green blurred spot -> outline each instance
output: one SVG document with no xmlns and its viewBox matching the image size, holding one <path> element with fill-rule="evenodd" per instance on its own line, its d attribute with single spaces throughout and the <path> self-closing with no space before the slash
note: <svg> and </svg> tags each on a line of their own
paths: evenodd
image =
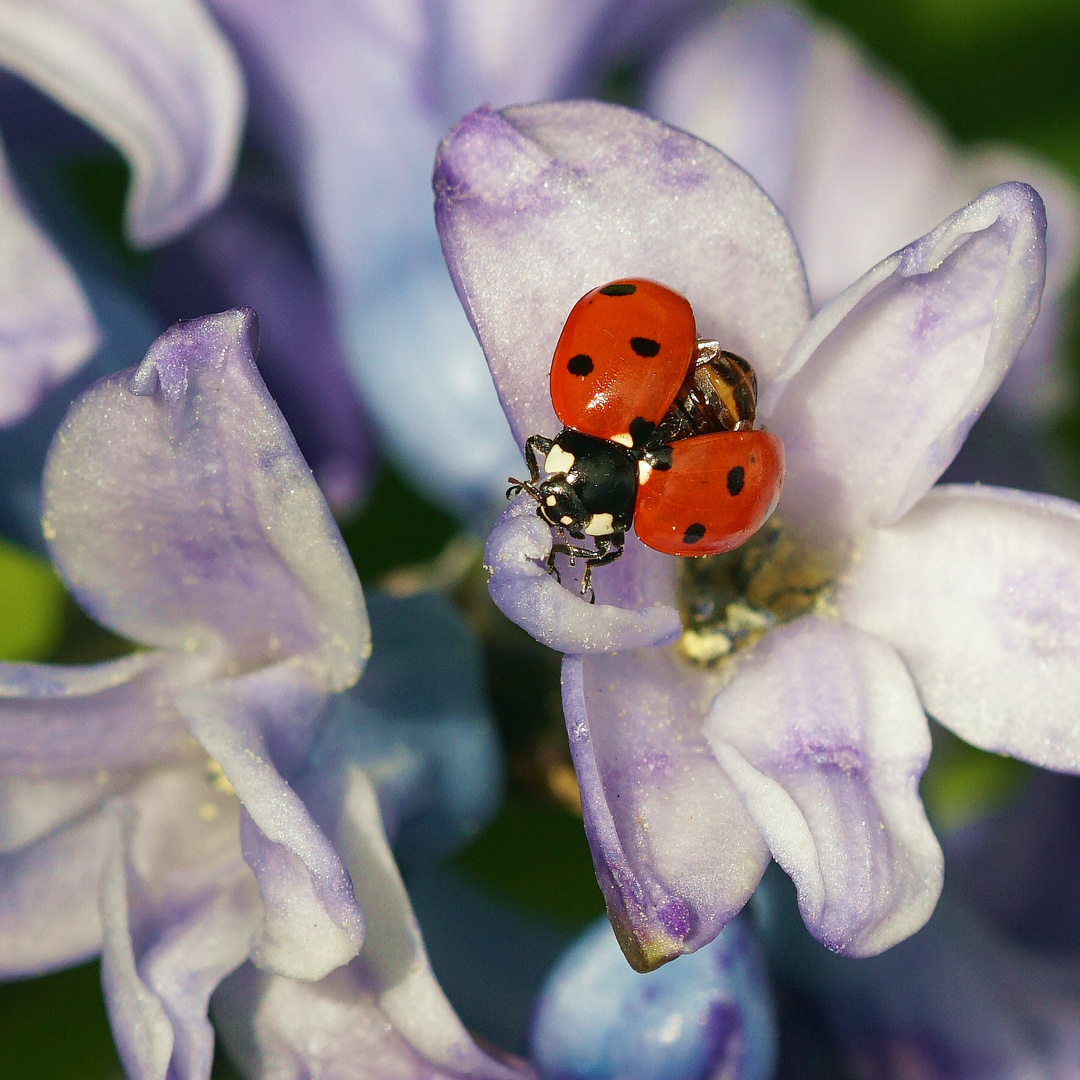
<svg viewBox="0 0 1080 1080">
<path fill-rule="evenodd" d="M 375 583 L 389 571 L 433 560 L 458 529 L 454 520 L 419 494 L 396 472 L 384 464 L 377 475 L 371 495 L 359 515 L 341 524 L 341 531 L 362 583 Z"/>
<path fill-rule="evenodd" d="M 1033 772 L 1032 767 L 1016 760 L 976 749 L 935 724 L 933 730 L 934 747 L 929 767 L 923 777 L 920 790 L 929 818 L 939 832 L 950 832 L 1004 809 L 1021 793 Z"/>
<path fill-rule="evenodd" d="M 37 979 L 0 985 L 0 1078 L 14 1080 L 122 1080 L 123 1074 L 112 1040 L 101 992 L 99 964 L 93 963 Z"/>
<path fill-rule="evenodd" d="M 63 180 L 79 212 L 92 223 L 101 239 L 107 243 L 111 252 L 118 257 L 122 266 L 137 276 L 145 272 L 150 256 L 130 246 L 124 227 L 124 211 L 131 173 L 120 154 L 102 153 L 76 158 L 66 164 L 63 171 Z"/>
<path fill-rule="evenodd" d="M 501 895 L 511 897 L 540 914 L 575 927 L 583 927 L 606 909 L 596 880 L 588 845 L 581 820 L 556 807 L 532 802 L 510 795 L 491 824 L 455 859 L 455 866 Z"/>
<path fill-rule="evenodd" d="M 49 658 L 58 646 L 63 632 L 66 595 L 64 588 L 48 561 L 39 556 L 0 539 L 0 660 L 15 661 L 43 660 Z"/>
</svg>

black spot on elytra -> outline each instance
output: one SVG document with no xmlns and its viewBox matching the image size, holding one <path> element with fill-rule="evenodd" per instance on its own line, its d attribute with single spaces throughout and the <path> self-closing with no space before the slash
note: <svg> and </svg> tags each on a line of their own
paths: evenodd
<svg viewBox="0 0 1080 1080">
<path fill-rule="evenodd" d="M 585 354 L 577 354 L 569 359 L 567 363 L 567 369 L 570 374 L 581 377 L 588 376 L 593 370 L 594 365 L 591 357 Z"/>
<path fill-rule="evenodd" d="M 736 496 L 742 491 L 745 480 L 745 472 L 743 466 L 735 466 L 728 472 L 726 481 L 728 493 L 732 496 Z"/>
<path fill-rule="evenodd" d="M 660 343 L 652 339 L 641 337 L 634 337 L 629 341 L 634 352 L 639 356 L 647 358 L 655 357 L 660 350 Z"/>
<path fill-rule="evenodd" d="M 617 282 L 608 285 L 600 289 L 600 294 L 608 296 L 622 296 L 631 295 L 636 292 L 636 285 L 629 283 L 621 283 Z"/>
<path fill-rule="evenodd" d="M 644 445 L 656 429 L 656 424 L 641 417 L 637 417 L 629 424 L 629 433 L 632 439 L 632 444 L 634 448 L 639 448 Z"/>
<path fill-rule="evenodd" d="M 683 543 L 688 545 L 697 543 L 704 537 L 706 530 L 704 525 L 700 523 L 693 523 L 685 531 L 683 537 Z"/>
</svg>

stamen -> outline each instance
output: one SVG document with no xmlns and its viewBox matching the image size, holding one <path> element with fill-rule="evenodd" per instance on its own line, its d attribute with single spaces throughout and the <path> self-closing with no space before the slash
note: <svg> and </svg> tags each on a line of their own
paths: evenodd
<svg viewBox="0 0 1080 1080">
<path fill-rule="evenodd" d="M 812 545 L 773 519 L 747 543 L 731 552 L 705 558 L 680 560 L 679 607 L 684 629 L 677 648 L 696 665 L 713 666 L 738 650 L 751 647 L 772 627 L 811 613 L 830 615 L 830 592 L 846 559 L 846 552 Z"/>
</svg>

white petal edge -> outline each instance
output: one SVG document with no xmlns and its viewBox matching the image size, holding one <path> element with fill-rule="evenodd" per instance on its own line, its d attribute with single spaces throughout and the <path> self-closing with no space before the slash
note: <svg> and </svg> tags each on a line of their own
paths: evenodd
<svg viewBox="0 0 1080 1080">
<path fill-rule="evenodd" d="M 810 533 L 849 537 L 865 526 L 893 522 L 918 500 L 949 464 L 1022 345 L 1038 313 L 1045 269 L 1045 217 L 1040 196 L 1025 184 L 1011 183 L 989 190 L 918 241 L 882 262 L 817 315 L 786 358 L 784 375 L 763 393 L 759 412 L 786 444 L 787 474 L 779 512 L 785 521 Z"/>
<path fill-rule="evenodd" d="M 866 533 L 833 599 L 842 618 L 895 646 L 911 672 L 927 712 L 973 745 L 1059 770 L 1080 772 L 1080 717 L 1075 704 L 1080 694 L 1080 506 L 1070 500 L 982 486 L 946 485 L 935 488 L 895 526 Z"/>
<path fill-rule="evenodd" d="M 131 240 L 142 247 L 170 240 L 221 200 L 229 186 L 239 150 L 246 106 L 246 93 L 239 65 L 228 43 L 198 0 L 1 0 L 0 5 L 0 64 L 29 80 L 95 128 L 118 147 L 131 165 L 133 179 L 126 209 L 126 226 Z"/>
</svg>

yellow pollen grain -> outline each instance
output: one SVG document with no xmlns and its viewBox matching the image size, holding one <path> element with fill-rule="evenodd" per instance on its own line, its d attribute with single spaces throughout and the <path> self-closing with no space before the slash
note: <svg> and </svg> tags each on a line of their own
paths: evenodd
<svg viewBox="0 0 1080 1080">
<path fill-rule="evenodd" d="M 211 785 L 218 791 L 224 794 L 235 794 L 234 789 L 217 760 L 209 759 L 206 765 L 206 778 Z"/>
</svg>

